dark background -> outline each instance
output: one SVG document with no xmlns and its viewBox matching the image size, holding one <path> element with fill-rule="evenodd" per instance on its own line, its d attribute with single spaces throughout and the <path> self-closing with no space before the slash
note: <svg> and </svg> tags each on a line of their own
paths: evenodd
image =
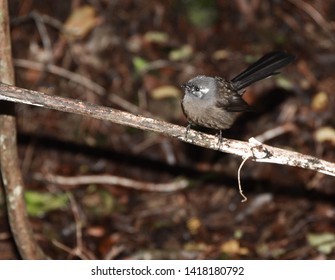
<svg viewBox="0 0 335 280">
<path fill-rule="evenodd" d="M 335 258 L 334 178 L 310 171 L 284 166 L 247 162 L 242 170 L 242 184 L 249 201 L 242 203 L 237 185 L 237 170 L 241 162 L 240 158 L 193 146 L 155 134 L 75 115 L 22 105 L 17 107 L 19 150 L 27 193 L 27 204 L 36 237 L 47 254 L 56 259 L 96 258 L 133 259 L 329 259 Z M 246 140 L 278 127 L 282 132 L 268 140 L 267 144 L 312 155 L 333 162 L 335 157 L 335 93 L 335 43 L 334 22 L 335 1 L 306 1 L 300 0 L 278 1 L 207 1 L 203 0 L 163 1 L 126 0 L 58 1 L 10 1 L 10 5 L 13 56 L 15 60 L 16 82 L 18 86 L 125 110 L 129 109 L 111 97 L 118 96 L 136 106 L 137 112 L 185 126 L 187 122 L 180 108 L 181 84 L 197 74 L 216 75 L 229 79 L 265 53 L 275 50 L 284 50 L 296 56 L 296 61 L 284 69 L 280 75 L 257 84 L 246 90 L 245 99 L 256 111 L 242 114 L 230 130 L 224 132 L 224 137 Z M 72 176 L 99 174 L 108 174 L 146 182 L 169 183 L 182 176 L 190 181 L 190 188 L 168 193 L 137 191 L 114 185 L 89 185 L 73 186 L 52 184 L 36 179 L 36 174 Z M 13 244 L 6 219 L 4 199 L 0 192 L 0 258 L 7 259 L 19 258 Z M 43 71 L 48 63 L 90 79 L 106 90 L 100 95 L 64 77 Z M 71 19 L 75 13 L 78 20 L 74 23 Z M 77 245 L 80 253 L 71 252 Z M 22 67 L 22 59 L 29 61 Z M 36 61 L 42 69 L 36 70 Z M 83 235 L 78 237 L 78 227 Z"/>
</svg>

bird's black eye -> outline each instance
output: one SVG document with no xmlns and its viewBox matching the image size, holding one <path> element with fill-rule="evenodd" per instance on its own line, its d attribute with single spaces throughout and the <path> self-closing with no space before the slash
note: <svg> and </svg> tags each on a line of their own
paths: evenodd
<svg viewBox="0 0 335 280">
<path fill-rule="evenodd" d="M 198 86 L 194 86 L 193 90 L 194 88 L 194 91 L 200 91 L 200 88 Z"/>
</svg>

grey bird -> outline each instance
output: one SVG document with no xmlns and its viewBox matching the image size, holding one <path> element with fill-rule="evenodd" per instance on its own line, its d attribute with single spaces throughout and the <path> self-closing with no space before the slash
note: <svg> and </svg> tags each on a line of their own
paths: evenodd
<svg viewBox="0 0 335 280">
<path fill-rule="evenodd" d="M 191 126 L 195 124 L 204 127 L 219 130 L 220 136 L 219 141 L 221 141 L 222 130 L 230 128 L 240 112 L 246 111 L 250 109 L 249 105 L 242 98 L 245 88 L 250 85 L 258 81 L 279 73 L 276 71 L 292 62 L 295 58 L 294 56 L 281 51 L 273 52 L 267 54 L 251 65 L 244 71 L 229 81 L 219 77 L 213 77 L 201 75 L 193 78 L 182 86 L 185 93 L 181 103 L 183 111 L 187 118 L 189 123 L 186 132 L 186 137 Z"/>
</svg>

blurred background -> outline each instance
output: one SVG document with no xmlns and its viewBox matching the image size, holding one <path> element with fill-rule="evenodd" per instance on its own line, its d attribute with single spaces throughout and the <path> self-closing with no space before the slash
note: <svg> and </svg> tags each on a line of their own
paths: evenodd
<svg viewBox="0 0 335 280">
<path fill-rule="evenodd" d="M 17 107 L 19 151 L 26 188 L 27 206 L 35 234 L 44 251 L 55 259 L 331 259 L 335 258 L 335 193 L 333 177 L 301 169 L 247 161 L 241 172 L 243 189 L 249 201 L 242 203 L 237 185 L 237 172 L 241 158 L 197 147 L 152 133 L 76 115 L 21 105 Z M 10 0 L 12 46 L 17 86 L 90 102 L 186 126 L 187 122 L 180 107 L 181 85 L 197 74 L 214 75 L 230 79 L 265 53 L 276 50 L 283 50 L 296 56 L 296 61 L 282 70 L 280 75 L 253 85 L 244 95 L 245 99 L 256 110 L 241 115 L 231 129 L 224 132 L 223 137 L 244 140 L 258 136 L 267 144 L 312 155 L 333 162 L 335 158 L 335 67 L 335 1 L 273 0 L 269 1 L 251 0 L 224 1 L 192 0 L 173 1 L 129 0 L 54 1 L 50 0 Z M 169 183 L 176 186 L 176 191 L 157 192 L 127 188 L 117 184 L 71 184 L 65 181 L 58 184 L 49 180 L 49 175 L 76 176 L 108 174 L 146 184 Z M 6 218 L 4 194 L 0 191 L 0 259 L 18 259 Z M 182 177 L 190 183 L 187 189 L 178 189 L 178 181 Z"/>
</svg>

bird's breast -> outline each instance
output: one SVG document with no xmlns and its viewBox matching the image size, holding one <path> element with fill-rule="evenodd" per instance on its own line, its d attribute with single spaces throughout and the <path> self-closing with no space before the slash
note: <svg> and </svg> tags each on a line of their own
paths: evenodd
<svg viewBox="0 0 335 280">
<path fill-rule="evenodd" d="M 221 108 L 217 107 L 215 97 L 209 100 L 205 99 L 195 98 L 186 94 L 182 101 L 182 107 L 185 114 L 189 121 L 198 125 L 214 129 L 226 129 L 230 127 L 236 118 L 236 113 L 228 112 Z"/>
</svg>

